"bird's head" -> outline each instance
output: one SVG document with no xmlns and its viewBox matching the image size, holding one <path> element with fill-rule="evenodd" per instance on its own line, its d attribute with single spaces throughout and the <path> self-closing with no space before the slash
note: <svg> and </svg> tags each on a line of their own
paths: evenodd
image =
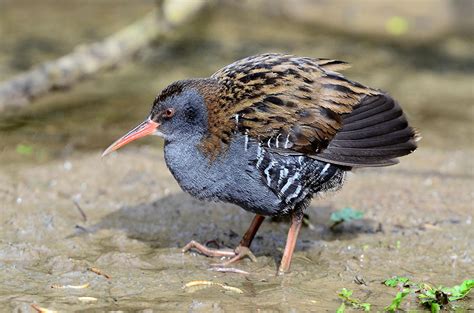
<svg viewBox="0 0 474 313">
<path fill-rule="evenodd" d="M 144 121 L 117 140 L 112 144 L 103 152 L 102 157 L 135 140 L 148 135 L 157 135 L 163 137 L 167 143 L 181 140 L 188 141 L 192 138 L 201 137 L 206 133 L 208 128 L 207 117 L 207 107 L 206 103 L 212 95 L 213 87 L 213 82 L 206 79 L 195 79 L 191 80 L 178 81 L 165 88 L 155 99 L 153 103 L 150 115 Z"/>
</svg>

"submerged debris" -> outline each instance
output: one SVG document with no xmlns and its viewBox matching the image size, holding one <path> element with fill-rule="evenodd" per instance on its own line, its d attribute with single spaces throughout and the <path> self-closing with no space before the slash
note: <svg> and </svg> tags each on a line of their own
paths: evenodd
<svg viewBox="0 0 474 313">
<path fill-rule="evenodd" d="M 113 278 L 111 276 L 105 273 L 101 270 L 97 268 L 93 267 L 89 267 L 88 269 L 87 267 L 87 270 L 92 272 L 98 275 L 104 276 L 105 278 L 109 279 Z"/>
<path fill-rule="evenodd" d="M 56 289 L 81 289 L 88 288 L 90 284 L 88 283 L 86 283 L 82 285 L 63 285 L 55 284 L 51 285 L 51 288 Z"/>
<path fill-rule="evenodd" d="M 227 291 L 230 291 L 241 294 L 245 292 L 239 288 L 235 287 L 226 285 L 221 283 L 204 280 L 196 280 L 198 281 L 193 281 L 186 283 L 183 287 L 183 289 L 191 289 L 190 291 L 193 292 L 192 288 L 202 289 L 203 287 L 206 288 L 213 286 L 218 286 L 222 288 Z"/>
<path fill-rule="evenodd" d="M 57 313 L 57 311 L 48 309 L 47 308 L 43 308 L 39 306 L 36 304 L 31 304 L 31 306 L 36 312 L 43 313 Z"/>
<path fill-rule="evenodd" d="M 245 275 L 249 275 L 250 273 L 246 271 L 236 268 L 218 267 L 213 267 L 208 270 L 219 272 L 223 272 L 228 273 L 226 272 L 233 273 L 241 274 Z"/>
<path fill-rule="evenodd" d="M 94 297 L 82 296 L 84 297 L 78 297 L 78 300 L 85 303 L 95 302 L 99 300 L 98 299 Z"/>
<path fill-rule="evenodd" d="M 79 202 L 77 200 L 73 199 L 73 203 L 79 212 L 84 222 L 87 222 L 87 216 L 84 211 L 79 204 Z"/>
</svg>

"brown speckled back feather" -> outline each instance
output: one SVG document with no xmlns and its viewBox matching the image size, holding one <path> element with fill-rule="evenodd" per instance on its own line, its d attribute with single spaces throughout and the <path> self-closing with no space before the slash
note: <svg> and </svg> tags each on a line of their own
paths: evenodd
<svg viewBox="0 0 474 313">
<path fill-rule="evenodd" d="M 365 102 L 372 103 L 369 98 L 378 96 L 392 99 L 383 93 L 347 79 L 336 71 L 347 68 L 348 64 L 341 61 L 326 59 L 317 59 L 272 53 L 253 56 L 240 60 L 221 69 L 212 75 L 210 79 L 201 80 L 203 86 L 197 86 L 205 98 L 208 109 L 209 134 L 202 142 L 202 150 L 212 158 L 223 152 L 236 132 L 246 135 L 271 149 L 283 154 L 303 154 L 342 165 L 355 166 L 372 166 L 394 164 L 393 158 L 411 152 L 416 146 L 403 146 L 398 150 L 386 156 L 378 150 L 376 157 L 372 157 L 369 150 L 362 148 L 367 155 L 369 161 L 365 161 L 359 150 L 354 150 L 358 143 L 351 142 L 351 150 L 347 150 L 343 141 L 339 141 L 338 152 L 332 151 L 330 143 L 343 128 L 346 120 L 356 107 L 360 107 Z M 413 130 L 409 128 L 407 135 L 394 144 L 403 143 L 413 138 Z M 373 135 L 368 127 L 364 139 Z M 340 158 L 340 152 L 346 152 L 346 156 Z M 400 109 L 403 122 L 408 126 Z M 384 144 L 383 139 L 378 138 L 380 144 Z M 379 120 L 378 124 L 383 124 L 384 120 Z M 344 136 L 350 137 L 347 131 Z M 350 156 L 353 151 L 356 156 Z M 383 132 L 377 136 L 384 136 Z"/>
<path fill-rule="evenodd" d="M 341 114 L 350 112 L 363 96 L 378 93 L 378 92 L 348 80 L 333 70 L 345 69 L 347 64 L 337 60 L 302 58 L 288 55 L 274 54 L 264 54 L 243 59 L 223 68 L 212 75 L 224 88 L 220 103 L 210 103 L 209 108 L 211 112 L 209 116 L 210 136 L 205 144 L 211 152 L 220 149 L 220 141 L 227 142 L 236 127 L 242 133 L 247 132 L 250 137 L 273 146 L 297 152 L 308 154 L 314 154 L 324 148 L 342 126 Z"/>
</svg>

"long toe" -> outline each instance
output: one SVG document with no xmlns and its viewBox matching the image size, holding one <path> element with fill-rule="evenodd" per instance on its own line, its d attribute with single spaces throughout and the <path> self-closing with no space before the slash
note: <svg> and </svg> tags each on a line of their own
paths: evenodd
<svg viewBox="0 0 474 313">
<path fill-rule="evenodd" d="M 183 247 L 182 252 L 184 253 L 190 250 L 195 250 L 202 254 L 203 254 L 210 257 L 235 257 L 237 253 L 232 250 L 228 249 L 215 249 L 209 248 L 206 246 L 194 240 L 192 240 L 187 244 Z"/>
<path fill-rule="evenodd" d="M 239 245 L 234 251 L 234 256 L 230 259 L 222 263 L 218 264 L 214 264 L 214 265 L 221 266 L 227 266 L 246 257 L 249 257 L 253 262 L 257 262 L 257 258 L 255 256 L 248 247 L 242 246 Z"/>
</svg>

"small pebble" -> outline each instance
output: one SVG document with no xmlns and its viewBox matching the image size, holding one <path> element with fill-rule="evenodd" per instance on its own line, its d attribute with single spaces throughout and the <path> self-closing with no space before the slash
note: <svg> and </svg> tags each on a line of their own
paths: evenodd
<svg viewBox="0 0 474 313">
<path fill-rule="evenodd" d="M 63 166 L 64 170 L 69 171 L 72 169 L 72 163 L 68 161 L 64 162 Z"/>
</svg>

